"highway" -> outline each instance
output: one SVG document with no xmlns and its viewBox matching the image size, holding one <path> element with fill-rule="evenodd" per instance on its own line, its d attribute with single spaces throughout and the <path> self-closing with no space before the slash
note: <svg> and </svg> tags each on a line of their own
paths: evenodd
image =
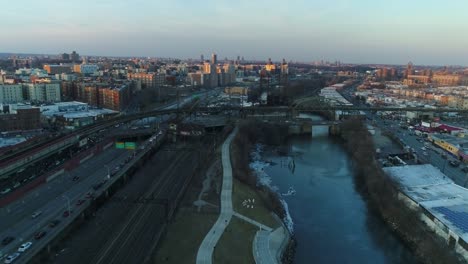
<svg viewBox="0 0 468 264">
<path fill-rule="evenodd" d="M 382 118 L 373 113 L 367 112 L 367 117 L 372 120 L 372 125 L 375 125 L 384 131 L 391 133 L 405 145 L 415 150 L 418 158 L 421 162 L 431 164 L 440 170 L 457 184 L 466 188 L 468 181 L 468 174 L 463 172 L 460 167 L 452 167 L 449 162 L 457 159 L 444 150 L 433 144 L 422 137 L 415 135 L 414 132 L 400 128 L 400 120 L 395 120 Z M 351 87 L 342 91 L 343 96 L 351 102 L 355 101 L 351 96 L 354 87 Z M 425 150 L 421 149 L 426 145 L 430 146 Z M 446 154 L 447 158 L 443 158 L 442 154 Z"/>
<path fill-rule="evenodd" d="M 15 237 L 15 241 L 1 248 L 4 253 L 16 251 L 19 245 L 27 241 L 32 241 L 34 248 L 36 243 L 34 236 L 36 232 L 41 230 L 49 232 L 48 223 L 52 220 L 60 220 L 62 225 L 64 222 L 62 215 L 68 208 L 69 202 L 72 214 L 75 210 L 77 199 L 85 199 L 86 193 L 90 191 L 93 185 L 105 178 L 107 174 L 107 169 L 101 164 L 107 164 L 112 168 L 116 166 L 127 157 L 130 153 L 120 150 L 112 150 L 103 153 L 94 159 L 91 159 L 69 175 L 65 174 L 50 182 L 40 186 L 34 191 L 0 211 L 2 219 L 0 223 L 0 238 L 11 236 Z M 31 216 L 35 211 L 42 211 L 41 215 L 33 219 Z M 71 180 L 75 176 L 81 177 L 78 181 Z"/>
<path fill-rule="evenodd" d="M 87 193 L 92 192 L 96 195 L 106 188 L 102 187 L 96 191 L 91 189 L 97 184 L 101 182 L 106 186 L 114 179 L 106 180 L 109 171 L 129 160 L 129 156 L 133 156 L 133 151 L 111 149 L 92 158 L 71 172 L 60 175 L 52 181 L 41 185 L 21 198 L 0 209 L 0 216 L 2 220 L 0 224 L 0 240 L 10 236 L 14 237 L 13 242 L 0 247 L 0 252 L 5 256 L 14 252 L 23 243 L 27 241 L 33 241 L 32 247 L 21 256 L 15 263 L 24 263 L 31 257 L 61 230 L 66 227 L 89 202 L 92 197 L 87 197 Z M 180 187 L 180 183 L 176 179 L 184 179 L 185 177 L 180 176 L 168 182 L 164 181 L 166 185 L 171 187 L 157 192 L 163 195 L 178 195 L 179 192 L 170 189 Z M 160 107 L 160 108 L 172 113 L 178 105 L 183 106 L 193 101 L 194 97 L 188 97 L 179 102 Z M 45 237 L 35 241 L 34 234 L 38 231 L 46 231 Z M 52 227 L 48 226 L 51 220 L 60 220 L 58 226 Z M 71 211 L 71 216 L 63 217 L 64 213 L 69 207 Z M 212 95 L 217 91 L 208 91 L 201 94 Z M 30 216 L 35 212 L 42 212 L 35 218 Z M 97 126 L 102 132 L 102 124 Z M 74 176 L 79 176 L 78 180 L 73 180 Z M 83 204 L 78 204 L 81 199 Z M 112 121 L 108 126 L 116 122 Z M 125 128 L 115 129 L 120 130 Z"/>
<path fill-rule="evenodd" d="M 180 192 L 181 185 L 193 171 L 193 167 L 197 165 L 197 147 L 177 145 L 178 146 L 165 146 L 150 159 L 142 168 L 137 171 L 132 180 L 110 198 L 100 210 L 96 212 L 96 216 L 88 221 L 80 230 L 64 241 L 61 248 L 57 249 L 57 257 L 50 263 L 65 263 L 69 264 L 88 263 L 151 263 L 151 253 L 154 249 L 160 233 L 165 223 L 165 208 L 163 201 L 167 199 L 172 202 Z M 140 202 L 134 202 L 138 197 L 146 198 Z"/>
<path fill-rule="evenodd" d="M 33 241 L 33 247 L 27 251 L 18 259 L 17 263 L 23 263 L 33 256 L 32 250 L 35 254 L 44 246 L 46 241 L 50 240 L 60 230 L 66 227 L 86 206 L 92 198 L 85 195 L 91 191 L 96 196 L 103 191 L 114 178 L 108 179 L 108 168 L 111 171 L 120 164 L 125 164 L 125 160 L 132 162 L 133 151 L 122 150 L 111 149 L 94 158 L 89 160 L 75 170 L 70 174 L 65 174 L 55 179 L 51 182 L 39 186 L 34 192 L 30 193 L 23 199 L 12 204 L 6 209 L 2 210 L 8 220 L 7 224 L 2 223 L 3 228 L 0 232 L 2 238 L 9 236 L 14 236 L 15 240 L 2 248 L 3 252 L 8 254 L 14 252 L 23 243 L 27 241 Z M 38 231 L 46 231 L 46 237 L 39 240 L 34 240 L 34 234 Z M 47 225 L 53 220 L 60 220 L 58 226 L 52 228 Z M 30 214 L 40 210 L 42 214 L 33 219 Z M 66 210 L 70 207 L 71 215 L 66 217 L 62 216 Z M 93 186 L 102 182 L 104 186 L 93 190 Z M 79 176 L 78 181 L 73 181 L 73 176 Z M 83 204 L 78 205 L 77 200 L 83 200 Z M 20 219 L 14 222 L 8 218 Z"/>
</svg>

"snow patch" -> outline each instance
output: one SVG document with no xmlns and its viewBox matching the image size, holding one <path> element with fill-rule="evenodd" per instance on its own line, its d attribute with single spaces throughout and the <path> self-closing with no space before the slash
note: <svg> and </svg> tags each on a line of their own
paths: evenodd
<svg viewBox="0 0 468 264">
<path fill-rule="evenodd" d="M 272 185 L 272 180 L 270 176 L 265 172 L 265 168 L 271 165 L 271 163 L 263 161 L 261 155 L 265 147 L 261 144 L 256 144 L 254 150 L 250 154 L 252 162 L 250 163 L 250 167 L 255 173 L 257 177 L 257 184 L 265 186 L 269 188 L 273 191 L 278 193 L 280 198 L 282 194 L 279 194 L 279 187 Z M 291 216 L 289 210 L 288 205 L 284 199 L 279 198 L 285 211 L 285 216 L 283 221 L 286 226 L 291 234 L 293 234 L 293 230 L 294 224 Z"/>
</svg>

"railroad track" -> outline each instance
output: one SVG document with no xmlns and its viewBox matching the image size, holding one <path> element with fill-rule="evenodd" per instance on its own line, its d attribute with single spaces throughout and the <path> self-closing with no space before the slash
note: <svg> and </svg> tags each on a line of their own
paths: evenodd
<svg viewBox="0 0 468 264">
<path fill-rule="evenodd" d="M 172 175 L 179 163 L 189 158 L 192 153 L 185 151 L 178 155 L 175 159 L 154 182 L 149 190 L 142 195 L 144 197 L 152 197 L 150 202 L 137 204 L 122 224 L 114 232 L 112 237 L 91 262 L 96 264 L 111 263 L 141 263 L 137 260 L 144 259 L 149 252 L 144 252 L 155 243 L 155 236 L 160 232 L 165 224 L 165 208 L 157 203 L 158 199 L 170 198 L 167 192 L 172 190 L 176 186 L 181 184 L 177 184 L 184 179 L 183 175 Z"/>
</svg>

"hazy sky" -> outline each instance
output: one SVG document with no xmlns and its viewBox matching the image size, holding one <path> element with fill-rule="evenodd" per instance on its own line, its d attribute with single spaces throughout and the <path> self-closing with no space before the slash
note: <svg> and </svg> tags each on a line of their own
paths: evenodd
<svg viewBox="0 0 468 264">
<path fill-rule="evenodd" d="M 207 58 L 214 50 L 220 58 L 242 55 L 247 59 L 265 59 L 269 57 L 275 60 L 283 58 L 302 61 L 323 60 L 338 60 L 357 63 L 387 63 L 404 64 L 411 60 L 416 64 L 455 64 L 468 65 L 468 0 L 462 0 L 394 0 L 390 1 L 376 0 L 211 0 L 83 0 L 76 1 L 59 0 L 0 0 L 0 52 L 47 53 L 56 54 L 75 50 L 83 55 L 134 56 L 156 56 L 160 57 L 197 58 L 203 53 Z"/>
</svg>

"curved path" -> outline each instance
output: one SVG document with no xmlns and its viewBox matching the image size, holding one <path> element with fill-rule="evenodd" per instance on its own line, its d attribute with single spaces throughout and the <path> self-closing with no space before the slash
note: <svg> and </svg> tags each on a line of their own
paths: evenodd
<svg viewBox="0 0 468 264">
<path fill-rule="evenodd" d="M 198 251 L 196 261 L 197 264 L 212 264 L 212 257 L 215 246 L 229 223 L 233 215 L 232 196 L 232 168 L 230 158 L 230 145 L 238 130 L 237 126 L 231 133 L 223 144 L 222 149 L 223 180 L 221 194 L 221 212 L 217 220 L 205 237 Z"/>
</svg>

